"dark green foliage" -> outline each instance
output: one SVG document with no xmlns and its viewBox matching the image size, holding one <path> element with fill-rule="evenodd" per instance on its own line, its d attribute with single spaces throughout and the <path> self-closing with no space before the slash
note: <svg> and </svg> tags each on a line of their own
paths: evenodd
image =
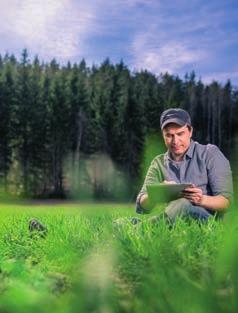
<svg viewBox="0 0 238 313">
<path fill-rule="evenodd" d="M 16 93 L 15 89 L 16 83 L 14 77 L 14 69 L 11 63 L 9 62 L 1 69 L 0 84 L 0 121 L 1 119 L 0 128 L 0 166 L 3 179 L 3 185 L 6 193 L 8 191 L 8 187 L 7 176 L 11 163 L 12 151 L 12 147 L 14 143 L 14 133 L 13 129 L 14 117 L 13 111 L 16 104 Z"/>
<path fill-rule="evenodd" d="M 208 86 L 196 80 L 195 73 L 187 74 L 184 79 L 165 73 L 158 77 L 147 71 L 132 73 L 122 61 L 114 66 L 108 58 L 99 66 L 87 67 L 85 60 L 73 65 L 69 62 L 66 66 L 60 66 L 54 58 L 49 64 L 41 64 L 37 55 L 31 63 L 27 51 L 23 50 L 21 61 L 16 60 L 15 56 L 7 54 L 0 58 L 0 181 L 2 191 L 24 196 L 63 197 L 73 194 L 82 198 L 91 197 L 116 199 L 120 193 L 120 199 L 133 198 L 139 188 L 138 184 L 141 180 L 141 173 L 146 169 L 142 159 L 147 153 L 144 149 L 150 149 L 146 143 L 148 138 L 152 137 L 160 132 L 159 120 L 162 110 L 171 107 L 182 107 L 190 112 L 194 128 L 194 138 L 202 143 L 210 142 L 218 145 L 228 157 L 234 151 L 233 147 L 237 132 L 238 100 L 237 92 L 228 81 L 224 86 L 214 81 Z"/>
</svg>

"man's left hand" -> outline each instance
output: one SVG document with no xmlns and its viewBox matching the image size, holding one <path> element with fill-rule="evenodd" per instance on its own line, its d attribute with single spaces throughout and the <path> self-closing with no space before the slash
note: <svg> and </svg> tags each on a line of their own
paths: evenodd
<svg viewBox="0 0 238 313">
<path fill-rule="evenodd" d="M 196 187 L 195 185 L 192 185 L 192 187 L 189 187 L 185 189 L 182 193 L 183 197 L 189 200 L 192 204 L 200 206 L 202 205 L 203 195 L 203 193 L 201 189 Z"/>
</svg>

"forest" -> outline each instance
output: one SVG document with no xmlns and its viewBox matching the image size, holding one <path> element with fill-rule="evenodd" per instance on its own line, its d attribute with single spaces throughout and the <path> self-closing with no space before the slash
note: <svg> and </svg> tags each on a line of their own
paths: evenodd
<svg viewBox="0 0 238 313">
<path fill-rule="evenodd" d="M 162 73 L 158 76 L 145 70 L 132 71 L 122 61 L 113 65 L 108 58 L 100 65 L 87 66 L 84 59 L 74 64 L 60 65 L 55 58 L 49 63 L 40 62 L 37 56 L 31 60 L 25 48 L 19 61 L 14 55 L 7 54 L 0 57 L 0 179 L 1 195 L 13 195 L 19 197 L 63 198 L 125 200 L 134 200 L 143 178 L 146 152 L 151 138 L 158 138 L 158 152 L 166 148 L 160 148 L 160 114 L 165 108 L 178 107 L 188 110 L 191 115 L 194 131 L 194 139 L 204 144 L 209 142 L 217 145 L 231 161 L 235 174 L 235 167 L 238 124 L 238 89 L 229 80 L 224 84 L 214 81 L 206 85 L 194 72 L 188 73 L 182 78 L 168 73 Z"/>
</svg>

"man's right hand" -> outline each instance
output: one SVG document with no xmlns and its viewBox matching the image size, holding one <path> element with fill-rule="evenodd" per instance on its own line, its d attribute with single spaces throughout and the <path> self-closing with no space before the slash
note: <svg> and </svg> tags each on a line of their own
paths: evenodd
<svg viewBox="0 0 238 313">
<path fill-rule="evenodd" d="M 168 184 L 178 184 L 174 181 L 170 181 L 164 180 L 163 183 Z"/>
<path fill-rule="evenodd" d="M 150 213 L 150 212 L 154 206 L 154 204 L 153 204 L 149 201 L 148 194 L 146 193 L 142 195 L 140 199 L 140 204 L 144 211 L 144 213 Z"/>
</svg>

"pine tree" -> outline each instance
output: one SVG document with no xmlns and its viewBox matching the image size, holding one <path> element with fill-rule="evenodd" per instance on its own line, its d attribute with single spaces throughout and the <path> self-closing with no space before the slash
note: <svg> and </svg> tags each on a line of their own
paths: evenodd
<svg viewBox="0 0 238 313">
<path fill-rule="evenodd" d="M 68 90 L 70 106 L 70 113 L 69 117 L 70 121 L 69 125 L 70 125 L 69 131 L 70 141 L 70 152 L 71 160 L 70 165 L 71 171 L 71 191 L 78 192 L 81 183 L 80 170 L 80 152 L 87 150 L 83 141 L 85 137 L 85 142 L 87 145 L 87 129 L 90 123 L 88 111 L 89 101 L 89 94 L 87 88 L 88 81 L 87 74 L 87 70 L 85 61 L 83 60 L 79 66 L 74 65 L 69 76 L 68 81 Z"/>
<path fill-rule="evenodd" d="M 69 141 L 69 132 L 70 124 L 69 126 L 70 117 L 69 119 L 70 112 L 69 97 L 68 97 L 66 85 L 67 85 L 67 77 L 63 72 L 57 71 L 54 75 L 51 86 L 49 101 L 49 110 L 48 112 L 50 121 L 49 124 L 49 133 L 50 137 L 49 144 L 49 149 L 51 161 L 52 185 L 53 190 L 51 195 L 63 197 L 65 195 L 64 190 L 64 172 L 63 168 L 64 164 L 64 160 L 69 149 L 70 144 Z"/>
<path fill-rule="evenodd" d="M 31 136 L 29 141 L 30 147 L 29 161 L 30 167 L 29 173 L 30 185 L 31 187 L 29 191 L 32 194 L 38 195 L 42 193 L 42 185 L 43 175 L 45 164 L 44 165 L 45 142 L 46 113 L 46 109 L 45 104 L 43 101 L 43 67 L 40 63 L 38 57 L 36 56 L 33 63 L 30 67 L 29 79 L 30 99 L 30 110 L 31 116 L 28 122 L 31 130 Z"/>
<path fill-rule="evenodd" d="M 1 119 L 0 128 L 0 164 L 1 172 L 3 179 L 4 188 L 5 192 L 8 192 L 8 174 L 10 167 L 12 163 L 12 147 L 14 140 L 13 136 L 12 123 L 12 111 L 16 101 L 16 93 L 15 91 L 16 87 L 16 83 L 14 79 L 14 68 L 9 61 L 2 70 L 0 78 L 0 121 Z"/>
<path fill-rule="evenodd" d="M 14 108 L 15 121 L 14 128 L 14 136 L 16 139 L 16 154 L 22 168 L 23 184 L 23 189 L 22 191 L 24 195 L 27 195 L 29 191 L 29 182 L 30 160 L 32 136 L 32 131 L 31 127 L 32 123 L 31 119 L 32 117 L 31 97 L 30 78 L 30 68 L 27 49 L 23 49 L 22 55 L 21 62 L 18 67 L 17 78 L 17 99 L 16 104 Z"/>
</svg>

